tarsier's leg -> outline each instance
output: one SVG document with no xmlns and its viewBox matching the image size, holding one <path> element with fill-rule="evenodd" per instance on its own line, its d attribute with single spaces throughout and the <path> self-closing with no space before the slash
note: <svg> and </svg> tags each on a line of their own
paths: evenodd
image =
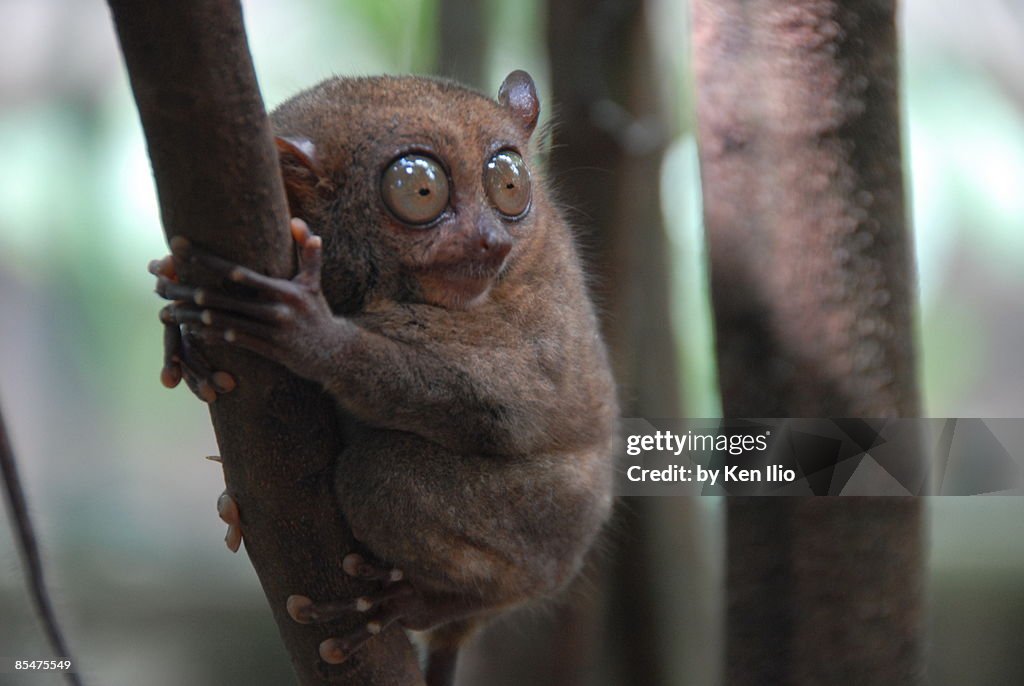
<svg viewBox="0 0 1024 686">
<path fill-rule="evenodd" d="M 328 622 L 357 612 L 367 617 L 353 630 L 322 642 L 320 653 L 330 663 L 342 662 L 370 638 L 392 623 L 414 630 L 430 630 L 440 637 L 457 630 L 458 636 L 431 646 L 436 684 L 442 684 L 451 677 L 459 644 L 483 615 L 556 588 L 576 571 L 582 551 L 575 541 L 589 538 L 570 530 L 574 523 L 595 519 L 583 509 L 592 501 L 581 499 L 581 510 L 566 524 L 564 513 L 567 504 L 554 496 L 567 493 L 564 482 L 550 462 L 539 470 L 535 465 L 497 456 L 460 456 L 408 433 L 366 430 L 355 438 L 338 459 L 336 489 L 338 499 L 356 538 L 387 565 L 367 563 L 380 576 L 393 564 L 405 572 L 404 579 L 384 586 L 380 594 L 354 600 L 314 599 L 293 595 L 287 610 L 299 622 Z"/>
<path fill-rule="evenodd" d="M 321 655 L 328 663 L 339 663 L 364 643 L 392 623 L 408 613 L 406 598 L 412 598 L 416 592 L 410 584 L 403 581 L 404 574 L 398 569 L 375 562 L 354 551 L 343 558 L 342 569 L 349 576 L 365 581 L 377 581 L 383 584 L 379 591 L 348 600 L 322 603 L 314 603 L 307 597 L 296 595 L 290 596 L 287 602 L 287 611 L 294 620 L 301 623 L 328 622 L 353 613 L 365 613 L 368 620 L 343 637 L 325 641 L 321 647 Z M 224 541 L 232 552 L 237 552 L 242 540 L 240 514 L 236 503 L 225 490 L 217 500 L 218 515 L 229 527 Z"/>
</svg>

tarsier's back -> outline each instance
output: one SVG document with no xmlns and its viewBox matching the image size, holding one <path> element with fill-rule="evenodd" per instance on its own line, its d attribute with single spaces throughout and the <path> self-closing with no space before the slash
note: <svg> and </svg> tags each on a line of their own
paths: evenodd
<svg viewBox="0 0 1024 686">
<path fill-rule="evenodd" d="M 531 140 L 540 110 L 532 79 L 523 72 L 512 72 L 494 101 L 450 82 L 411 77 L 331 79 L 285 102 L 272 116 L 292 215 L 306 221 L 293 227 L 300 253 L 299 275 L 276 286 L 253 276 L 250 283 L 274 309 L 248 302 L 238 306 L 242 313 L 268 312 L 256 331 L 270 342 L 235 334 L 242 344 L 323 385 L 356 429 L 337 463 L 334 486 L 340 508 L 362 548 L 345 559 L 346 572 L 383 582 L 380 591 L 341 612 L 366 612 L 368 620 L 351 633 L 323 642 L 321 657 L 338 663 L 392 621 L 410 629 L 432 629 L 430 684 L 450 680 L 457 648 L 477 624 L 500 610 L 555 593 L 574 577 L 611 509 L 611 456 L 617 407 L 607 358 L 570 232 L 531 157 Z M 338 614 L 337 607 L 295 596 L 288 609 L 298 621 L 324 621 Z M 186 313 L 178 317 L 196 327 L 217 328 L 215 316 Z"/>
</svg>

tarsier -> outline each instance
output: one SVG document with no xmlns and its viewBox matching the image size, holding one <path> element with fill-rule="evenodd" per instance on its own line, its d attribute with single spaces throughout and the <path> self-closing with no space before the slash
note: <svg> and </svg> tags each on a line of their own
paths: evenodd
<svg viewBox="0 0 1024 686">
<path fill-rule="evenodd" d="M 367 618 L 354 631 L 322 642 L 320 656 L 337 664 L 392 622 L 428 634 L 428 683 L 450 683 L 458 646 L 481 623 L 502 610 L 557 592 L 574 577 L 611 508 L 611 456 L 617 408 L 612 377 L 570 231 L 529 158 L 540 104 L 529 74 L 510 73 L 494 101 L 448 81 L 411 77 L 333 78 L 290 99 L 272 113 L 298 254 L 298 273 L 291 279 L 270 278 L 224 260 L 179 237 L 171 241 L 172 255 L 151 264 L 159 295 L 174 302 L 160 312 L 167 329 L 163 381 L 173 387 L 183 376 L 194 392 L 208 402 L 237 384 L 229 372 L 213 372 L 189 342 L 190 336 L 249 349 L 322 386 L 357 430 L 336 461 L 334 493 L 361 549 L 338 561 L 348 575 L 380 581 L 379 592 L 355 599 L 309 599 L 297 588 L 286 609 L 297 622 L 326 622 L 357 612 Z M 217 507 L 229 525 L 228 543 L 236 550 L 241 538 L 237 506 L 225 494 Z M 184 262 L 217 286 L 195 286 L 177 276 Z"/>
</svg>

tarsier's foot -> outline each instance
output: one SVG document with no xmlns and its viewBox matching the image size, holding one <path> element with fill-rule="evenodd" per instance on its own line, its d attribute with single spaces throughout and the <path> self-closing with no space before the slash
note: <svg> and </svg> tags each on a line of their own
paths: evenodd
<svg viewBox="0 0 1024 686">
<path fill-rule="evenodd" d="M 161 381 L 166 388 L 175 388 L 183 378 L 190 389 L 197 397 L 208 403 L 214 402 L 219 394 L 230 392 L 237 386 L 235 380 L 228 372 L 214 370 L 190 343 L 173 315 L 173 304 L 161 309 L 160 318 L 165 327 L 164 344 L 164 364 L 161 373 Z M 176 261 L 178 256 L 173 254 L 149 263 L 149 272 L 157 277 L 156 293 L 168 300 L 183 301 L 191 297 L 190 292 L 195 290 L 178 282 Z M 172 242 L 172 248 L 179 247 Z"/>
<path fill-rule="evenodd" d="M 347 601 L 315 604 L 307 597 L 295 595 L 288 597 L 287 610 L 292 619 L 300 623 L 329 622 L 352 612 L 368 614 L 368 621 L 345 636 L 324 641 L 320 648 L 321 657 L 328 663 L 337 664 L 342 662 L 369 639 L 406 614 L 410 606 L 399 601 L 405 598 L 412 598 L 416 593 L 412 586 L 403 581 L 403 574 L 400 570 L 370 561 L 358 553 L 350 553 L 343 559 L 342 568 L 349 576 L 363 580 L 380 582 L 384 585 L 379 591 Z M 220 517 L 229 527 L 224 541 L 232 552 L 238 552 L 242 539 L 240 512 L 234 500 L 225 490 L 217 500 L 217 510 Z"/>
<path fill-rule="evenodd" d="M 233 552 L 237 552 L 242 541 L 242 534 L 240 522 L 240 514 L 236 503 L 226 491 L 219 496 L 217 503 L 217 508 L 218 514 L 223 521 L 228 524 L 228 528 L 225 538 L 225 542 L 228 548 Z"/>
<path fill-rule="evenodd" d="M 402 619 L 423 605 L 418 593 L 404 578 L 400 570 L 370 561 L 358 553 L 351 553 L 344 558 L 342 566 L 347 575 L 360 579 L 381 581 L 383 585 L 379 591 L 346 601 L 315 603 L 307 597 L 297 595 L 289 596 L 286 609 L 294 621 L 301 623 L 327 623 L 352 613 L 365 614 L 367 619 L 358 626 L 342 636 L 322 641 L 319 650 L 321 658 L 329 664 L 340 664 L 369 640 L 395 622 Z"/>
</svg>

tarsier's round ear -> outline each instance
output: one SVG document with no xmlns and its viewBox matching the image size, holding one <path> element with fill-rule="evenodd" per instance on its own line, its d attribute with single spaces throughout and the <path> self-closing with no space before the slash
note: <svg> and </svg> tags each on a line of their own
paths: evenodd
<svg viewBox="0 0 1024 686">
<path fill-rule="evenodd" d="M 510 73 L 505 79 L 498 91 L 498 102 L 512 113 L 521 124 L 527 134 L 531 134 L 536 126 L 540 111 L 540 105 L 533 79 L 528 73 L 522 70 L 517 70 Z"/>
<path fill-rule="evenodd" d="M 310 208 L 317 194 L 317 188 L 326 179 L 317 159 L 315 145 L 309 139 L 296 137 L 275 137 L 282 174 L 291 214 L 300 217 L 304 216 L 306 210 Z"/>
</svg>

